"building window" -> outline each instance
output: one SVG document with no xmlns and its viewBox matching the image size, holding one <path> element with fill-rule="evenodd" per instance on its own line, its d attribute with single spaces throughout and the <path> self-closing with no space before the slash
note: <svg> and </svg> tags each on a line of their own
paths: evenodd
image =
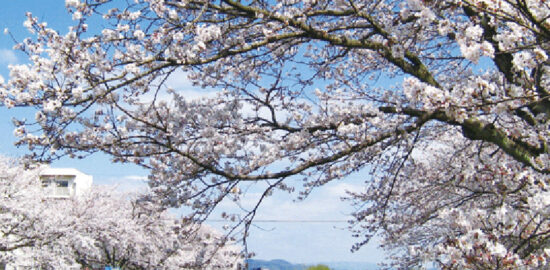
<svg viewBox="0 0 550 270">
<path fill-rule="evenodd" d="M 74 190 L 73 186 L 74 180 L 74 176 L 42 176 L 41 178 L 42 182 L 42 186 L 47 190 L 45 191 L 49 193 L 48 195 L 55 197 L 68 197 L 73 195 Z"/>
</svg>

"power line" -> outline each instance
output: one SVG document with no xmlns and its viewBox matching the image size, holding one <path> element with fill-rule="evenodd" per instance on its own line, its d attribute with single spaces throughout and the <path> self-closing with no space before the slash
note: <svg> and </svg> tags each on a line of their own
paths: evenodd
<svg viewBox="0 0 550 270">
<path fill-rule="evenodd" d="M 286 219 L 288 220 L 282 219 L 259 219 L 257 220 L 255 219 L 251 222 L 256 223 L 346 223 L 349 221 L 347 220 L 314 220 Z M 207 219 L 206 222 L 230 222 L 229 220 L 219 219 Z"/>
</svg>

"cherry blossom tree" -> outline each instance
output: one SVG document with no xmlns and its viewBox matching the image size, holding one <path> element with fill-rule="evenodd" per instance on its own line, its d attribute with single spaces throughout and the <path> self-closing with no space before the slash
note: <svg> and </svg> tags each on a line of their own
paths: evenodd
<svg viewBox="0 0 550 270">
<path fill-rule="evenodd" d="M 176 219 L 155 203 L 133 200 L 131 194 L 124 194 L 117 192 L 111 187 L 93 187 L 81 196 L 61 199 L 49 196 L 45 191 L 39 178 L 41 167 L 33 169 L 24 169 L 14 161 L 5 158 L 0 162 L 2 177 L 0 207 L 0 262 L 12 267 L 25 267 L 47 269 L 76 269 L 109 265 L 127 269 L 239 269 L 243 263 L 240 247 L 231 244 L 224 235 L 205 225 L 193 224 Z"/>
<path fill-rule="evenodd" d="M 313 189 L 357 171 L 368 173 L 364 191 L 351 191 L 349 198 L 358 208 L 351 228 L 358 238 L 357 249 L 379 233 L 383 247 L 393 252 L 393 266 L 407 268 L 433 262 L 447 269 L 532 268 L 546 265 L 549 257 L 548 186 L 550 165 L 547 142 L 550 105 L 548 98 L 548 44 L 550 33 L 550 4 L 543 0 L 413 0 L 265 1 L 139 0 L 123 5 L 111 0 L 65 1 L 75 25 L 66 33 L 58 33 L 29 13 L 25 24 L 34 35 L 16 46 L 28 56 L 30 63 L 11 66 L 10 77 L 0 93 L 4 106 L 31 106 L 37 109 L 35 120 L 19 119 L 15 132 L 21 144 L 28 145 L 35 159 L 51 160 L 62 156 L 83 157 L 97 151 L 112 155 L 114 161 L 136 163 L 150 170 L 150 187 L 166 206 L 187 206 L 193 209 L 190 219 L 200 222 L 225 198 L 240 199 L 244 184 L 256 183 L 265 189 L 256 206 L 240 216 L 227 215 L 249 225 L 263 199 L 276 190 L 296 192 L 301 199 Z M 196 86 L 218 90 L 200 99 L 188 99 L 185 89 L 170 89 L 166 81 L 184 78 Z"/>
<path fill-rule="evenodd" d="M 104 189 L 97 189 L 90 192 L 81 198 L 73 201 L 69 215 L 73 220 L 74 225 L 71 232 L 65 235 L 65 240 L 54 242 L 59 257 L 66 253 L 80 265 L 90 267 L 108 265 L 120 267 L 124 269 L 239 269 L 243 262 L 240 248 L 230 244 L 224 235 L 205 225 L 192 224 L 175 219 L 157 205 L 143 202 L 129 200 L 129 196 Z"/>
<path fill-rule="evenodd" d="M 15 254 L 20 255 L 19 259 L 26 254 L 18 250 L 29 249 L 36 246 L 46 245 L 65 233 L 67 223 L 59 216 L 49 216 L 47 210 L 49 206 L 46 202 L 46 197 L 39 182 L 38 170 L 25 170 L 13 160 L 2 157 L 0 164 L 0 239 L 0 262 L 9 263 L 15 260 Z M 43 219 L 44 215 L 48 215 L 49 219 Z"/>
</svg>

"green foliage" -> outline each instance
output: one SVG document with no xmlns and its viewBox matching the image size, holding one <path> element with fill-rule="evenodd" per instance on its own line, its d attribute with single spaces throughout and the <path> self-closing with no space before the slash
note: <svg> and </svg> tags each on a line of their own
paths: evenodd
<svg viewBox="0 0 550 270">
<path fill-rule="evenodd" d="M 330 268 L 328 266 L 324 265 L 319 264 L 321 265 L 312 266 L 306 269 L 307 270 L 330 270 Z"/>
</svg>

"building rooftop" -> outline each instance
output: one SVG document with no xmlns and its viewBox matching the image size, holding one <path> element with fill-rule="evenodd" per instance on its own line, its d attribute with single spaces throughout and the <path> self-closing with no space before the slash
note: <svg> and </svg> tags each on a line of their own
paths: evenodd
<svg viewBox="0 0 550 270">
<path fill-rule="evenodd" d="M 41 176 L 56 175 L 65 175 L 72 176 L 83 175 L 85 174 L 76 169 L 72 168 L 46 168 L 42 170 L 41 169 L 40 174 Z"/>
</svg>

